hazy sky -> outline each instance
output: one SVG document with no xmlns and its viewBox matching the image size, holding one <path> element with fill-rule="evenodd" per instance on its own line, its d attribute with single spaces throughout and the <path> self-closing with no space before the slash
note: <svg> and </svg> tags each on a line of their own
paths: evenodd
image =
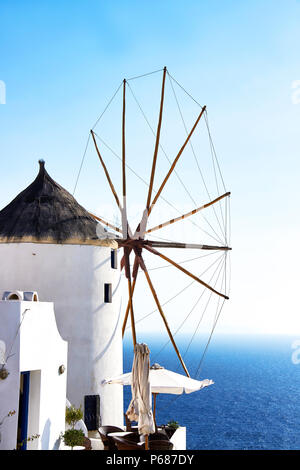
<svg viewBox="0 0 300 470">
<path fill-rule="evenodd" d="M 37 160 L 44 157 L 50 175 L 69 191 L 73 191 L 89 130 L 123 79 L 167 67 L 170 72 L 199 103 L 207 105 L 210 126 L 227 190 L 231 190 L 232 260 L 231 299 L 227 302 L 217 327 L 218 332 L 285 333 L 299 336 L 299 227 L 300 69 L 300 2 L 295 0 L 259 0 L 228 1 L 180 0 L 42 1 L 0 0 L 0 80 L 6 84 L 6 104 L 0 104 L 0 199 L 2 208 L 33 180 L 37 171 Z M 110 206 L 109 191 L 93 149 L 89 149 L 75 195 L 80 203 L 90 210 L 105 214 Z M 132 116 L 128 129 L 135 138 L 128 145 L 128 163 L 142 172 L 146 160 L 150 165 L 153 149 L 139 129 L 141 124 L 132 109 Z M 140 88 L 137 80 L 131 82 L 148 110 L 152 126 L 156 125 L 161 77 L 159 73 L 154 75 Z M 164 115 L 162 139 L 172 158 L 180 140 L 177 131 L 180 121 L 171 104 Z M 120 96 L 102 131 L 114 150 L 120 151 Z M 197 179 L 188 156 L 179 170 L 197 201 L 206 202 L 197 191 Z M 177 197 L 177 181 L 170 180 L 169 199 L 182 209 L 193 209 L 191 202 Z M 193 122 L 197 106 L 181 97 L 188 125 Z M 131 182 L 134 192 L 131 210 L 142 207 L 145 198 Z M 196 297 L 195 291 L 172 313 L 178 318 L 190 308 L 188 301 Z M 121 177 L 119 163 L 108 160 L 118 185 Z M 158 177 L 164 174 L 167 167 L 164 157 L 160 152 Z M 160 322 L 151 322 L 147 327 L 157 329 Z M 141 155 L 143 146 L 151 153 Z M 177 239 L 180 232 L 176 231 L 170 238 Z M 200 260 L 194 271 L 201 272 Z M 167 300 L 169 289 L 161 295 Z M 166 283 L 170 278 L 165 276 L 161 279 Z"/>
</svg>

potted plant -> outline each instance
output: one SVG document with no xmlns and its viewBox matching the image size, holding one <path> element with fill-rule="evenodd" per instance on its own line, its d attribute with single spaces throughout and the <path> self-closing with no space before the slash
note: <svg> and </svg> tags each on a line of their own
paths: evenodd
<svg viewBox="0 0 300 470">
<path fill-rule="evenodd" d="M 85 437 L 84 433 L 81 429 L 77 429 L 71 428 L 67 430 L 66 430 L 62 437 L 64 441 L 65 445 L 71 447 L 72 450 L 85 450 L 84 441 L 85 443 Z"/>
<path fill-rule="evenodd" d="M 176 430 L 177 429 L 180 427 L 177 421 L 172 420 L 168 422 L 167 425 L 164 426 L 164 428 L 169 438 L 170 439 Z"/>
<path fill-rule="evenodd" d="M 66 430 L 62 437 L 64 441 L 65 445 L 71 447 L 72 450 L 85 450 L 85 437 L 84 433 L 82 429 L 75 429 L 75 424 L 83 418 L 83 414 L 81 408 L 82 407 L 76 408 L 74 406 L 66 407 L 66 419 L 65 417 L 66 423 L 71 427 Z"/>
</svg>

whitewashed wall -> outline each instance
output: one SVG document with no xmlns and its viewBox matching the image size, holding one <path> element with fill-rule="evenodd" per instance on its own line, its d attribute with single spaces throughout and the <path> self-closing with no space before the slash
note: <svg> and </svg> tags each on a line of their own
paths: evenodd
<svg viewBox="0 0 300 470">
<path fill-rule="evenodd" d="M 176 429 L 170 440 L 173 444 L 174 446 L 173 450 L 186 450 L 186 427 L 180 427 Z"/>
<path fill-rule="evenodd" d="M 60 434 L 64 432 L 65 424 L 66 380 L 66 372 L 59 375 L 59 367 L 63 364 L 67 368 L 67 343 L 63 341 L 58 332 L 52 303 L 9 301 L 0 301 L 0 339 L 6 343 L 7 352 L 13 355 L 8 359 L 6 367 L 10 373 L 5 380 L 0 380 L 0 419 L 10 411 L 16 410 L 16 414 L 6 419 L 1 428 L 2 438 L 0 444 L 0 449 L 12 450 L 16 448 L 20 376 L 21 372 L 30 371 L 29 413 L 28 420 L 28 437 L 39 434 L 40 438 L 29 442 L 27 446 L 28 450 L 39 449 L 54 449 L 58 447 Z"/>
<path fill-rule="evenodd" d="M 123 424 L 123 388 L 118 386 L 102 387 L 101 382 L 105 378 L 123 373 L 122 353 L 122 340 L 121 279 L 119 269 L 112 269 L 110 258 L 111 248 L 81 245 L 60 245 L 27 243 L 0 244 L 0 256 L 3 268 L 0 273 L 0 290 L 38 291 L 39 301 L 53 301 L 57 324 L 60 334 L 68 343 L 68 362 L 67 393 L 68 399 L 76 406 L 83 405 L 84 395 L 99 394 L 102 424 L 113 424 L 119 426 Z M 113 303 L 104 303 L 104 283 L 112 283 Z"/>
</svg>

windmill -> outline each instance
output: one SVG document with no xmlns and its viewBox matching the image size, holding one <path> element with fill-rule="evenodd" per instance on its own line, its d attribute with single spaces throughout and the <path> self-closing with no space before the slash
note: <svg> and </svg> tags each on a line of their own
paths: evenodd
<svg viewBox="0 0 300 470">
<path fill-rule="evenodd" d="M 222 200 L 230 197 L 230 192 L 225 192 L 217 197 L 190 211 L 170 220 L 164 221 L 155 226 L 148 228 L 149 217 L 156 205 L 167 183 L 200 121 L 206 114 L 206 106 L 202 106 L 198 116 L 173 160 L 167 173 L 155 194 L 153 188 L 156 171 L 164 105 L 165 87 L 166 77 L 168 72 L 165 66 L 163 72 L 158 120 L 155 136 L 155 143 L 153 155 L 151 173 L 149 178 L 148 191 L 144 210 L 139 223 L 134 231 L 130 226 L 127 214 L 126 162 L 126 141 L 125 136 L 126 114 L 126 99 L 127 79 L 122 80 L 123 95 L 122 102 L 122 156 L 121 160 L 122 166 L 122 204 L 105 163 L 97 141 L 97 135 L 93 129 L 90 132 L 99 160 L 116 203 L 121 215 L 122 224 L 121 228 L 94 214 L 90 214 L 97 220 L 111 229 L 115 235 L 114 240 L 123 251 L 120 268 L 125 270 L 128 287 L 128 301 L 125 313 L 122 332 L 124 337 L 125 328 L 130 315 L 133 345 L 136 345 L 136 332 L 134 308 L 134 296 L 138 273 L 143 273 L 167 332 L 181 364 L 187 376 L 190 376 L 186 366 L 177 346 L 165 315 L 160 301 L 146 265 L 144 257 L 145 252 L 150 253 L 154 256 L 162 259 L 216 295 L 225 300 L 229 298 L 227 294 L 218 290 L 158 250 L 159 248 L 166 249 L 170 248 L 179 250 L 187 248 L 197 250 L 230 251 L 230 247 L 226 245 L 215 245 L 161 241 L 148 239 L 149 234 L 185 219 L 216 204 Z M 130 256 L 134 256 L 132 269 L 130 263 Z"/>
</svg>

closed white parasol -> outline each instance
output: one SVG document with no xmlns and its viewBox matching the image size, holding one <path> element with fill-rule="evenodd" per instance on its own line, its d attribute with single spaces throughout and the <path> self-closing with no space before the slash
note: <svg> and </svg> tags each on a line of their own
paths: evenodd
<svg viewBox="0 0 300 470">
<path fill-rule="evenodd" d="M 126 413 L 130 421 L 137 421 L 139 434 L 148 435 L 155 432 L 154 422 L 151 405 L 151 394 L 149 376 L 150 363 L 149 358 L 149 347 L 145 344 L 135 344 L 134 357 L 132 371 L 129 375 L 133 378 L 130 382 L 132 393 L 132 399 Z"/>
</svg>

